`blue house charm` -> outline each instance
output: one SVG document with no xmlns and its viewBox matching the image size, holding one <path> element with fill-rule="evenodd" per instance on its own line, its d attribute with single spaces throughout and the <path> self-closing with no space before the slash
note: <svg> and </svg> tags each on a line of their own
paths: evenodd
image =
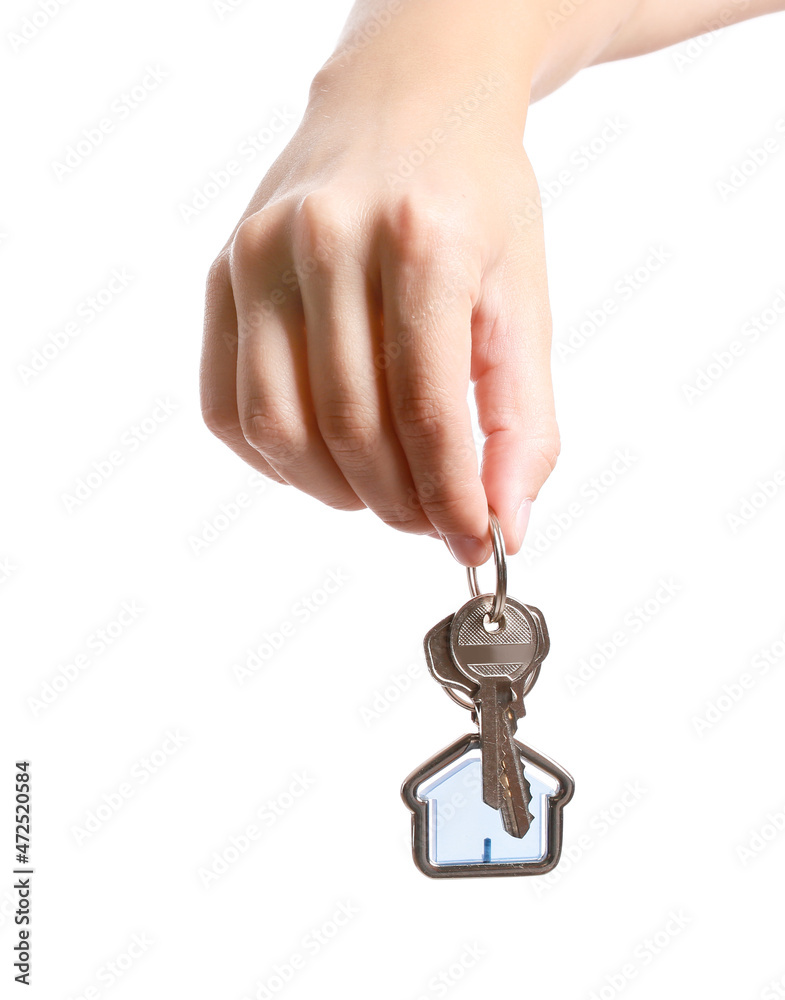
<svg viewBox="0 0 785 1000">
<path fill-rule="evenodd" d="M 559 859 L 562 841 L 562 808 L 571 798 L 574 787 L 572 778 L 554 762 L 532 749 L 515 742 L 531 792 L 530 811 L 534 819 L 522 838 L 510 836 L 504 829 L 500 812 L 484 803 L 482 795 L 481 746 L 478 733 L 462 737 L 433 757 L 409 776 L 403 785 L 402 796 L 412 815 L 414 861 L 422 872 L 431 877 L 450 877 L 543 874 L 553 869 Z"/>
</svg>

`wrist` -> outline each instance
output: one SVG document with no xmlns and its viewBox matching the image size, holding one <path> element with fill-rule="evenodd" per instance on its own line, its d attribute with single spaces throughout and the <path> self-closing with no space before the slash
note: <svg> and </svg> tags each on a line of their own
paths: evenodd
<svg viewBox="0 0 785 1000">
<path fill-rule="evenodd" d="M 376 124 L 384 125 L 400 116 L 408 119 L 436 119 L 461 108 L 472 109 L 478 119 L 514 130 L 522 137 L 540 39 L 521 24 L 490 16 L 490 8 L 436 0 L 421 5 L 411 0 L 386 0 L 385 6 L 364 4 L 354 12 L 332 55 L 315 76 L 309 98 L 309 110 L 328 115 L 339 108 L 343 117 L 349 107 L 368 108 L 374 115 Z M 505 0 L 500 6 L 514 6 Z"/>
<path fill-rule="evenodd" d="M 591 4 L 537 0 L 397 0 L 357 0 L 335 50 L 315 78 L 310 101 L 315 105 L 337 95 L 345 109 L 347 100 L 361 102 L 365 99 L 382 114 L 409 102 L 416 108 L 444 107 L 464 96 L 469 99 L 485 73 L 502 81 L 493 99 L 482 110 L 498 114 L 522 135 L 529 103 L 556 89 L 583 68 L 601 60 L 643 0 L 592 0 Z"/>
</svg>

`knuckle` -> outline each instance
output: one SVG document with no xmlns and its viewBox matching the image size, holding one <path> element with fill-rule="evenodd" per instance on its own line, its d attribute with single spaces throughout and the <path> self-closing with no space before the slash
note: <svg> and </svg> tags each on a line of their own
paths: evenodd
<svg viewBox="0 0 785 1000">
<path fill-rule="evenodd" d="M 537 449 L 550 467 L 551 473 L 556 467 L 556 463 L 561 453 L 561 439 L 558 428 L 554 427 L 548 434 L 548 435 L 537 442 Z"/>
<path fill-rule="evenodd" d="M 273 235 L 273 225 L 272 221 L 265 212 L 261 211 L 249 216 L 239 224 L 232 239 L 231 248 L 231 261 L 233 265 L 245 266 L 256 261 L 262 257 Z"/>
<path fill-rule="evenodd" d="M 349 512 L 363 510 L 366 505 L 353 494 L 344 494 L 323 500 L 324 503 L 334 509 Z"/>
<path fill-rule="evenodd" d="M 467 499 L 476 488 L 476 463 L 474 475 L 467 468 L 466 464 L 458 460 L 448 458 L 420 472 L 415 478 L 415 487 L 417 498 L 417 503 L 432 524 L 440 526 L 440 530 L 458 530 L 465 533 L 465 518 Z"/>
<path fill-rule="evenodd" d="M 443 526 L 448 527 L 461 523 L 460 516 L 465 506 L 467 491 L 459 488 L 448 482 L 437 482 L 428 481 L 418 485 L 420 500 L 423 508 L 431 520 Z"/>
<path fill-rule="evenodd" d="M 455 216 L 417 193 L 410 192 L 403 195 L 395 208 L 392 220 L 391 230 L 393 249 L 399 259 L 421 261 L 437 250 L 442 251 L 451 244 L 450 236 L 454 224 Z"/>
<path fill-rule="evenodd" d="M 237 412 L 234 408 L 211 405 L 203 405 L 201 410 L 203 420 L 208 429 L 218 438 L 225 439 L 237 434 L 240 430 L 240 422 Z"/>
<path fill-rule="evenodd" d="M 290 414 L 279 406 L 273 407 L 268 400 L 249 400 L 243 410 L 240 420 L 242 432 L 248 444 L 266 457 L 281 461 L 290 461 L 302 453 L 304 442 L 298 441 L 293 429 L 294 425 Z"/>
<path fill-rule="evenodd" d="M 378 509 L 377 514 L 384 523 L 391 527 L 401 531 L 420 534 L 429 529 L 429 523 L 424 515 L 419 501 L 414 493 L 409 503 L 400 503 Z"/>
<path fill-rule="evenodd" d="M 271 481 L 283 486 L 289 486 L 290 484 L 283 478 L 267 463 L 263 462 L 261 466 L 255 463 L 254 466 L 260 474 Z"/>
<path fill-rule="evenodd" d="M 536 453 L 543 459 L 550 473 L 554 471 L 561 449 L 559 430 L 555 428 L 543 437 L 531 442 L 531 446 Z"/>
<path fill-rule="evenodd" d="M 372 413 L 361 403 L 344 400 L 334 400 L 327 403 L 319 416 L 319 426 L 325 441 L 332 452 L 346 457 L 366 460 L 377 452 L 380 441 L 380 429 Z"/>
<path fill-rule="evenodd" d="M 333 257 L 332 250 L 345 246 L 348 235 L 348 214 L 346 199 L 334 192 L 321 190 L 310 192 L 305 195 L 296 210 L 293 222 L 293 232 L 295 249 L 298 255 L 315 265 L 328 266 Z"/>
<path fill-rule="evenodd" d="M 443 400 L 436 394 L 421 394 L 406 392 L 397 395 L 392 402 L 397 428 L 404 437 L 425 447 L 438 448 L 446 442 L 449 434 L 450 416 L 448 408 Z"/>
<path fill-rule="evenodd" d="M 208 295 L 219 289 L 223 289 L 229 279 L 229 264 L 228 257 L 225 251 L 222 251 L 215 259 L 209 267 L 206 280 Z"/>
</svg>

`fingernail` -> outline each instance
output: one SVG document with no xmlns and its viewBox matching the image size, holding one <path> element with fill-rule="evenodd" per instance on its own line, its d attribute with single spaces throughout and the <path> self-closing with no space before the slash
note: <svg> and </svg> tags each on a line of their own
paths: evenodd
<svg viewBox="0 0 785 1000">
<path fill-rule="evenodd" d="M 518 537 L 518 544 L 522 545 L 527 529 L 531 512 L 532 500 L 527 498 L 521 504 L 516 516 L 516 529 Z"/>
<path fill-rule="evenodd" d="M 488 556 L 488 545 L 475 536 L 461 535 L 444 536 L 444 541 L 453 557 L 461 564 L 465 566 L 478 566 L 485 562 Z"/>
</svg>

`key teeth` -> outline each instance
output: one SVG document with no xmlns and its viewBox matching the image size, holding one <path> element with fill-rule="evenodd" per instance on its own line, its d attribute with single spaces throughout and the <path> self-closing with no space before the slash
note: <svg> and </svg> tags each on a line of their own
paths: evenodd
<svg viewBox="0 0 785 1000">
<path fill-rule="evenodd" d="M 526 825 L 521 829 L 515 816 L 514 813 L 503 813 L 503 826 L 507 834 L 518 839 L 523 839 L 529 831 L 533 818 L 527 811 L 526 818 Z"/>
<path fill-rule="evenodd" d="M 520 768 L 520 788 L 522 795 L 523 814 L 520 818 L 525 821 L 522 825 L 519 821 L 520 808 L 516 810 L 514 803 L 510 777 L 508 771 L 508 747 L 512 747 L 512 752 L 517 754 L 517 749 L 513 737 L 515 722 L 514 714 L 509 713 L 506 718 L 509 741 L 500 747 L 499 760 L 499 787 L 504 789 L 502 797 L 502 818 L 505 831 L 510 835 L 519 839 L 525 836 L 533 823 L 534 818 L 529 808 L 531 800 L 531 788 L 522 766 Z M 515 771 L 515 763 L 511 762 Z"/>
<path fill-rule="evenodd" d="M 511 836 L 521 839 L 527 834 L 534 820 L 533 816 L 526 806 L 524 814 L 521 818 L 523 822 L 519 823 L 518 818 L 510 800 L 506 799 L 501 810 L 503 826 L 506 832 Z"/>
<path fill-rule="evenodd" d="M 525 805 L 525 814 L 527 822 L 526 831 L 527 833 L 534 821 L 534 817 L 529 808 L 529 804 L 531 800 L 531 792 L 530 785 L 527 779 L 524 776 L 523 782 L 525 786 L 526 798 L 528 800 Z"/>
<path fill-rule="evenodd" d="M 526 811 L 523 824 L 519 824 L 514 812 L 512 809 L 509 813 L 503 812 L 502 817 L 504 829 L 511 836 L 519 839 L 523 839 L 529 831 L 534 820 L 532 815 L 527 809 Z"/>
</svg>

